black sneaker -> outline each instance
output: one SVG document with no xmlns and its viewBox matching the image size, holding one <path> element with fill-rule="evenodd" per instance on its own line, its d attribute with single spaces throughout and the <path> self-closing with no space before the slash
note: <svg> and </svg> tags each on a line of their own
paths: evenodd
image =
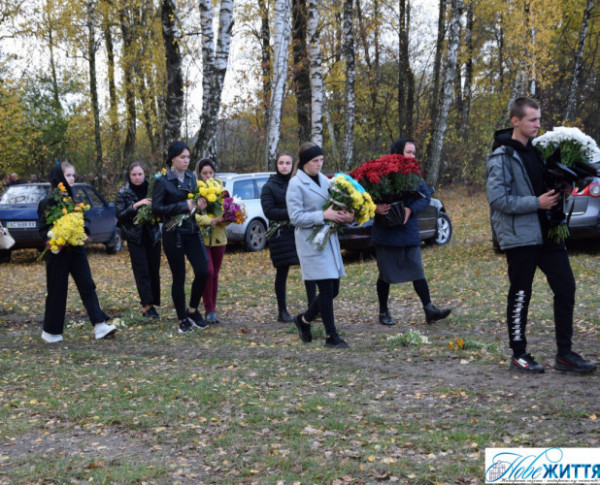
<svg viewBox="0 0 600 485">
<path fill-rule="evenodd" d="M 379 323 L 383 325 L 390 326 L 396 325 L 397 322 L 393 319 L 388 310 L 384 312 L 380 312 L 379 315 Z"/>
<path fill-rule="evenodd" d="M 155 307 L 150 307 L 147 311 L 143 312 L 143 317 L 148 318 L 155 319 L 159 319 L 160 317 Z"/>
<path fill-rule="evenodd" d="M 312 339 L 311 327 L 309 323 L 305 323 L 302 319 L 302 314 L 297 314 L 293 319 L 294 323 L 298 329 L 299 335 L 303 343 L 311 343 Z"/>
<path fill-rule="evenodd" d="M 584 359 L 578 354 L 570 350 L 568 353 L 562 354 L 557 354 L 555 361 L 554 369 L 565 372 L 588 373 L 594 372 L 596 369 L 596 365 Z"/>
<path fill-rule="evenodd" d="M 216 324 L 220 323 L 220 321 L 215 312 L 206 312 L 205 317 L 206 322 L 209 324 Z"/>
<path fill-rule="evenodd" d="M 524 353 L 517 357 L 513 356 L 511 360 L 510 366 L 510 370 L 514 370 L 527 373 L 544 373 L 545 370 L 543 366 L 536 362 L 530 354 Z"/>
<path fill-rule="evenodd" d="M 182 334 L 191 331 L 193 327 L 191 320 L 188 318 L 184 318 L 179 324 L 178 328 L 178 332 Z"/>
<path fill-rule="evenodd" d="M 209 326 L 208 325 L 204 319 L 199 311 L 192 313 L 188 311 L 186 314 L 188 319 L 191 321 L 192 325 L 200 329 L 205 329 Z"/>
<path fill-rule="evenodd" d="M 328 336 L 325 341 L 325 347 L 330 348 L 349 348 L 349 346 L 342 338 L 337 335 L 335 336 Z"/>
</svg>

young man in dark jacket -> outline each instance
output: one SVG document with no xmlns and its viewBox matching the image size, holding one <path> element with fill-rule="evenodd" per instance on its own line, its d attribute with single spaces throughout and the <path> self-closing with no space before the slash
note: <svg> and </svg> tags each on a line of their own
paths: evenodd
<svg viewBox="0 0 600 485">
<path fill-rule="evenodd" d="M 545 173 L 545 161 L 531 143 L 540 128 L 540 107 L 534 100 L 523 97 L 515 100 L 511 106 L 510 119 L 513 128 L 497 131 L 494 136 L 494 151 L 488 157 L 486 172 L 486 184 L 491 223 L 501 249 L 506 252 L 510 285 L 507 308 L 507 321 L 510 346 L 513 352 L 510 366 L 512 370 L 533 373 L 542 373 L 545 369 L 526 351 L 527 343 L 525 333 L 533 280 L 537 266 L 543 271 L 554 294 L 554 310 L 557 351 L 554 368 L 558 370 L 583 373 L 594 372 L 596 365 L 587 361 L 571 350 L 575 293 L 575 281 L 564 242 L 556 242 L 548 237 L 548 211 L 559 202 L 559 192 L 547 189 Z"/>
</svg>

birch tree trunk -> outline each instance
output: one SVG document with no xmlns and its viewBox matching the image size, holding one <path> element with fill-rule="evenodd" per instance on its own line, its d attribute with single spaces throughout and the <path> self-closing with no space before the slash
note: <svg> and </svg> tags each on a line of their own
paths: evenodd
<svg viewBox="0 0 600 485">
<path fill-rule="evenodd" d="M 298 129 L 298 137 L 301 142 L 308 140 L 311 134 L 311 98 L 310 69 L 307 46 L 307 0 L 292 0 L 292 47 L 294 63 L 293 72 L 293 86 L 296 97 Z"/>
<path fill-rule="evenodd" d="M 472 95 L 473 69 L 473 35 L 474 13 L 474 0 L 469 0 L 467 7 L 465 39 L 465 45 L 467 53 L 467 59 L 465 65 L 465 72 L 463 92 L 463 100 L 461 118 L 461 137 L 464 145 L 468 144 L 469 123 L 469 119 Z"/>
<path fill-rule="evenodd" d="M 95 165 L 96 173 L 98 180 L 98 190 L 104 195 L 103 169 L 103 160 L 101 136 L 100 125 L 100 118 L 97 87 L 96 62 L 96 50 L 97 48 L 95 28 L 96 18 L 96 6 L 93 1 L 88 1 L 87 6 L 88 53 L 89 73 L 90 90 L 94 123 L 94 133 L 96 157 Z"/>
<path fill-rule="evenodd" d="M 268 121 L 267 140 L 265 152 L 265 166 L 267 171 L 272 170 L 275 165 L 278 146 L 280 135 L 281 113 L 285 83 L 287 77 L 288 57 L 288 52 L 290 33 L 290 20 L 291 0 L 275 0 L 274 34 L 273 39 L 274 47 L 274 56 L 273 77 Z"/>
<path fill-rule="evenodd" d="M 202 40 L 203 75 L 203 100 L 199 133 L 192 154 L 194 161 L 205 156 L 216 160 L 216 149 L 215 136 L 217 128 L 219 108 L 220 108 L 223 82 L 226 73 L 231 40 L 231 35 L 233 23 L 233 0 L 220 0 L 219 27 L 216 47 L 214 41 L 212 0 L 200 0 Z"/>
<path fill-rule="evenodd" d="M 180 35 L 175 24 L 176 12 L 176 7 L 175 0 L 163 0 L 161 8 L 162 33 L 165 50 L 165 57 L 167 81 L 167 86 L 165 104 L 165 117 L 163 129 L 163 144 L 161 151 L 166 159 L 166 152 L 168 147 L 171 143 L 180 139 L 183 114 L 184 96 L 184 89 L 182 67 L 182 57 L 179 47 Z"/>
<path fill-rule="evenodd" d="M 461 26 L 462 0 L 451 0 L 451 18 L 449 26 L 449 31 L 447 51 L 445 62 L 444 77 L 441 87 L 439 102 L 431 143 L 431 154 L 428 178 L 430 184 L 435 186 L 438 180 L 441 162 L 441 157 L 447 124 L 447 120 L 453 89 L 460 36 Z"/>
<path fill-rule="evenodd" d="M 264 112 L 264 131 L 266 134 L 268 119 L 268 109 L 271 92 L 271 53 L 270 38 L 269 15 L 268 0 L 258 0 L 258 2 L 261 18 L 261 29 L 260 33 L 261 53 L 262 85 L 262 100 Z"/>
<path fill-rule="evenodd" d="M 573 74 L 566 106 L 563 118 L 565 123 L 575 116 L 577 105 L 576 97 L 583 69 L 583 57 L 591 12 L 596 3 L 596 0 L 587 0 L 583 16 L 582 25 L 580 31 L 578 46 L 575 58 L 575 62 Z"/>
<path fill-rule="evenodd" d="M 308 0 L 307 8 L 308 12 L 307 27 L 308 44 L 309 46 L 308 51 L 310 66 L 311 90 L 311 141 L 319 146 L 323 146 L 323 84 L 322 65 L 321 48 L 319 36 L 319 15 L 318 8 L 319 2 L 316 0 Z"/>
<path fill-rule="evenodd" d="M 343 149 L 343 165 L 345 170 L 349 170 L 353 163 L 353 146 L 355 107 L 355 58 L 354 45 L 353 22 L 353 0 L 344 0 L 343 7 L 343 18 L 342 22 L 343 38 L 343 54 L 345 62 L 346 73 L 345 90 L 345 119 Z"/>
</svg>

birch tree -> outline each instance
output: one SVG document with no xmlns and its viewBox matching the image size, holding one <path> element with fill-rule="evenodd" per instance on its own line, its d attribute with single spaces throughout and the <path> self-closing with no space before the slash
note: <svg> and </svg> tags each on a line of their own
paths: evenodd
<svg viewBox="0 0 600 485">
<path fill-rule="evenodd" d="M 202 157 L 216 158 L 216 146 L 214 138 L 216 132 L 224 78 L 226 73 L 230 48 L 233 23 L 233 10 L 234 0 L 221 0 L 219 14 L 218 34 L 216 46 L 214 40 L 212 0 L 200 0 L 201 27 L 202 35 L 203 85 L 202 108 L 200 120 L 200 127 L 197 139 L 193 149 L 193 159 L 197 160 Z"/>
<path fill-rule="evenodd" d="M 165 118 L 163 130 L 163 135 L 164 141 L 162 149 L 164 155 L 167 147 L 173 142 L 180 139 L 183 115 L 184 95 L 184 89 L 182 67 L 182 56 L 179 48 L 180 36 L 175 22 L 176 18 L 176 5 L 175 0 L 163 0 L 161 8 L 162 33 L 165 50 L 165 59 L 167 79 L 165 109 Z"/>
<path fill-rule="evenodd" d="M 596 3 L 596 0 L 587 0 L 580 31 L 578 46 L 575 58 L 574 65 L 573 76 L 570 87 L 565 110 L 563 118 L 564 122 L 569 121 L 576 114 L 577 102 L 576 97 L 583 69 L 583 57 L 588 30 L 588 27 L 592 10 Z"/>
<path fill-rule="evenodd" d="M 311 141 L 319 146 L 323 146 L 323 97 L 324 93 L 322 69 L 321 48 L 319 36 L 319 15 L 318 8 L 319 2 L 316 0 L 308 0 L 307 8 L 308 12 L 307 26 L 308 46 L 308 51 L 310 66 L 311 94 Z"/>
<path fill-rule="evenodd" d="M 355 59 L 354 44 L 353 21 L 353 0 L 344 0 L 343 5 L 343 17 L 342 21 L 343 39 L 343 55 L 345 62 L 346 71 L 345 92 L 345 119 L 343 149 L 343 164 L 346 170 L 350 169 L 353 163 L 354 122 L 355 114 Z"/>
<path fill-rule="evenodd" d="M 267 136 L 267 141 L 265 153 L 265 162 L 266 170 L 272 170 L 275 165 L 280 134 L 281 114 L 285 84 L 287 76 L 288 58 L 288 52 L 290 33 L 290 20 L 291 0 L 275 0 L 274 32 L 273 39 L 274 48 L 273 77 L 269 110 Z"/>
<path fill-rule="evenodd" d="M 449 27 L 449 31 L 447 51 L 444 68 L 443 78 L 436 117 L 433 129 L 431 145 L 431 157 L 429 161 L 429 169 L 428 180 L 430 184 L 435 186 L 438 180 L 441 162 L 441 156 L 447 124 L 447 120 L 453 89 L 461 28 L 462 0 L 451 0 L 451 17 Z"/>
</svg>

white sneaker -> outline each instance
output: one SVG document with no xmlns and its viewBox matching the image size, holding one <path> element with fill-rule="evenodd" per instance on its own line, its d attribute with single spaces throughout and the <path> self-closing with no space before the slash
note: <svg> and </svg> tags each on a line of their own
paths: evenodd
<svg viewBox="0 0 600 485">
<path fill-rule="evenodd" d="M 57 343 L 63 341 L 63 338 L 61 334 L 51 334 L 44 331 L 42 333 L 42 338 L 45 342 L 50 343 Z"/>
<path fill-rule="evenodd" d="M 95 339 L 101 339 L 114 334 L 118 330 L 115 326 L 103 322 L 97 323 L 94 327 Z"/>
</svg>

